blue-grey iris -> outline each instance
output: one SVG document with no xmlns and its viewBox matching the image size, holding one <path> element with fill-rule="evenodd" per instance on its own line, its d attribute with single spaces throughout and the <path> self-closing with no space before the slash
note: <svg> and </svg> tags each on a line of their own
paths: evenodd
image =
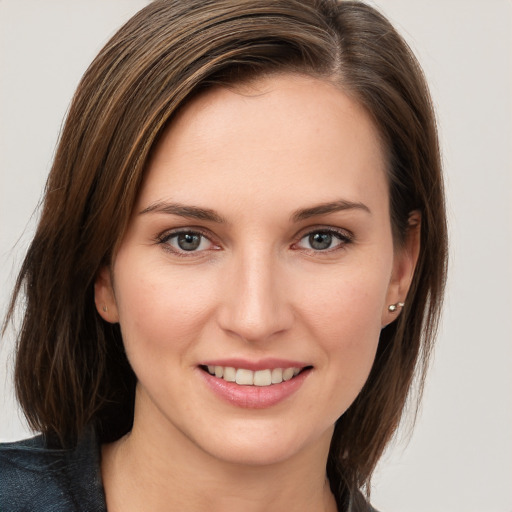
<svg viewBox="0 0 512 512">
<path fill-rule="evenodd" d="M 323 250 L 327 249 L 331 246 L 332 242 L 332 234 L 328 233 L 317 232 L 309 236 L 309 242 L 311 247 L 316 250 Z"/>
<path fill-rule="evenodd" d="M 196 234 L 192 233 L 182 233 L 177 236 L 177 241 L 178 245 L 182 250 L 187 251 L 191 251 L 195 250 L 200 246 L 201 240 L 201 235 Z"/>
</svg>

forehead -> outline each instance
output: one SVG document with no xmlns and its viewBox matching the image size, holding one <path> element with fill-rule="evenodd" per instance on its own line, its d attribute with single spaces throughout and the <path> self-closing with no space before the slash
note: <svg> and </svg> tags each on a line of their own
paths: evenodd
<svg viewBox="0 0 512 512">
<path fill-rule="evenodd" d="M 214 88 L 194 99 L 182 109 L 166 130 L 154 151 L 141 192 L 139 205 L 158 200 L 168 200 L 197 203 L 213 201 L 215 196 L 221 201 L 242 202 L 247 208 L 256 201 L 273 200 L 285 205 L 288 199 L 306 201 L 330 201 L 334 195 L 358 202 L 363 195 L 368 201 L 388 193 L 384 158 L 377 131 L 369 116 L 359 104 L 330 82 L 298 75 L 280 75 L 257 80 L 243 86 Z"/>
</svg>

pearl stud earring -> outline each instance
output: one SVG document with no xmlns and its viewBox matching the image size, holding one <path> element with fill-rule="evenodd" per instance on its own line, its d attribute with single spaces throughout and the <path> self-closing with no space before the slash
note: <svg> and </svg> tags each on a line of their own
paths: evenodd
<svg viewBox="0 0 512 512">
<path fill-rule="evenodd" d="M 402 308 L 404 305 L 404 303 L 402 302 L 397 302 L 399 303 L 392 304 L 388 306 L 388 310 L 391 312 L 395 312 L 398 308 Z"/>
</svg>

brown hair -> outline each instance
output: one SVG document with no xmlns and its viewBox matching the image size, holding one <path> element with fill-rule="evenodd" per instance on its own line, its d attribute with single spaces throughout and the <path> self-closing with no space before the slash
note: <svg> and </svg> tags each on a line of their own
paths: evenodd
<svg viewBox="0 0 512 512">
<path fill-rule="evenodd" d="M 209 86 L 233 84 L 263 74 L 289 72 L 305 74 L 332 81 L 367 109 L 379 131 L 387 151 L 392 226 L 396 245 L 405 239 L 410 211 L 421 211 L 421 250 L 411 289 L 399 319 L 382 330 L 376 359 L 367 383 L 354 403 L 336 424 L 327 467 L 332 488 L 342 509 L 349 492 L 368 483 L 374 467 L 399 423 L 416 369 L 422 383 L 439 317 L 446 271 L 447 241 L 443 186 L 435 120 L 428 90 L 420 68 L 408 46 L 380 13 L 361 2 L 325 0 L 156 0 L 137 14 L 111 39 L 87 70 L 75 94 L 47 183 L 41 219 L 18 278 L 7 318 L 12 318 L 17 301 L 24 291 L 26 305 L 18 339 L 15 378 L 17 395 L 31 426 L 61 445 L 72 445 L 85 426 L 93 424 L 102 443 L 117 439 L 132 428 L 135 377 L 125 357 L 119 326 L 105 323 L 94 309 L 93 284 L 100 266 L 109 262 L 126 228 L 152 147 L 179 107 Z"/>
</svg>

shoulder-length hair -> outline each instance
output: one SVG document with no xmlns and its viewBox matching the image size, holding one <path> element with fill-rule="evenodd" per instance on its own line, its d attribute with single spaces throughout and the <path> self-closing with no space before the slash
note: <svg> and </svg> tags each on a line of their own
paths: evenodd
<svg viewBox="0 0 512 512">
<path fill-rule="evenodd" d="M 119 326 L 105 323 L 94 308 L 93 285 L 100 266 L 109 263 L 125 231 L 152 148 L 179 108 L 209 87 L 227 85 L 274 73 L 299 73 L 330 81 L 361 104 L 372 117 L 386 149 L 392 229 L 396 247 L 406 236 L 410 211 L 421 212 L 421 251 L 407 302 L 398 319 L 382 330 L 376 358 L 366 385 L 350 408 L 337 421 L 327 466 L 332 488 L 339 497 L 368 483 L 377 461 L 397 427 L 416 372 L 421 385 L 438 322 L 445 281 L 447 241 L 443 185 L 435 119 L 429 93 L 421 69 L 407 45 L 381 13 L 360 2 L 327 0 L 156 0 L 137 14 L 109 41 L 85 73 L 71 105 L 47 183 L 40 222 L 21 269 L 7 317 L 11 319 L 18 300 L 23 294 L 26 303 L 17 342 L 15 381 L 17 395 L 31 426 L 61 446 L 73 444 L 85 426 L 93 425 L 101 442 L 113 441 L 131 429 L 136 379 L 125 357 Z"/>
</svg>

